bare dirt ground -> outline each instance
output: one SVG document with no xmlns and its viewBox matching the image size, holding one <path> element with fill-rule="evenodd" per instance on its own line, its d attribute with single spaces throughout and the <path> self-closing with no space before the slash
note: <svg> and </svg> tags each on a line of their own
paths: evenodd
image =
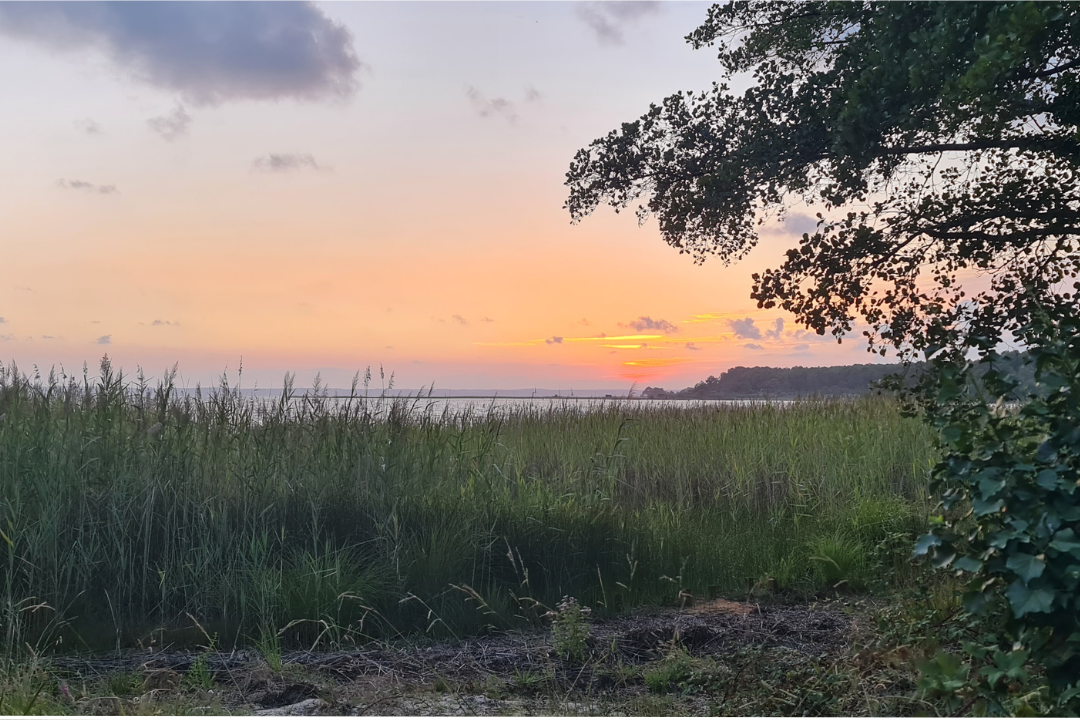
<svg viewBox="0 0 1080 720">
<path fill-rule="evenodd" d="M 720 600 L 682 610 L 653 610 L 613 619 L 590 621 L 587 662 L 569 663 L 554 651 L 550 628 L 539 628 L 447 643 L 411 646 L 380 643 L 335 652 L 286 652 L 276 673 L 256 650 L 213 653 L 170 651 L 134 651 L 109 656 L 51 657 L 52 672 L 72 683 L 111 677 L 127 678 L 132 695 L 95 698 L 77 710 L 86 713 L 148 712 L 172 696 L 172 711 L 274 715 L 356 715 L 711 714 L 740 686 L 761 681 L 748 658 L 767 656 L 788 675 L 802 667 L 828 665 L 831 658 L 850 654 L 853 618 L 841 603 L 768 607 Z M 193 673 L 201 673 L 202 683 L 192 683 Z"/>
</svg>

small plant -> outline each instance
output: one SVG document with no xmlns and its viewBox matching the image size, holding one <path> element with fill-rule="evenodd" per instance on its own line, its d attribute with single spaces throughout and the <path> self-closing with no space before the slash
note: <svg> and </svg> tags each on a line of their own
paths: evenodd
<svg viewBox="0 0 1080 720">
<path fill-rule="evenodd" d="M 529 691 L 535 689 L 542 676 L 532 671 L 516 669 L 512 679 L 513 686 L 520 691 Z"/>
<path fill-rule="evenodd" d="M 857 586 L 861 584 L 867 560 L 866 552 L 858 541 L 840 532 L 815 539 L 810 548 L 815 575 L 821 581 L 832 587 L 836 587 L 842 584 Z"/>
<path fill-rule="evenodd" d="M 721 672 L 713 661 L 705 659 L 697 659 L 684 649 L 673 645 L 661 661 L 643 673 L 642 677 L 645 684 L 653 694 L 677 691 L 687 695 L 698 693 L 715 683 Z"/>
<path fill-rule="evenodd" d="M 209 658 L 216 646 L 217 636 L 216 632 L 212 637 L 208 636 L 208 644 L 203 651 L 194 660 L 186 675 L 186 680 L 190 686 L 208 690 L 212 688 L 214 681 L 214 674 L 209 667 Z"/>
<path fill-rule="evenodd" d="M 119 672 L 108 675 L 106 686 L 111 695 L 121 698 L 126 698 L 139 694 L 143 686 L 143 677 L 129 672 Z M 67 694 L 70 695 L 70 689 Z"/>
<path fill-rule="evenodd" d="M 591 608 L 580 606 L 576 599 L 565 595 L 556 610 L 549 613 L 553 619 L 553 645 L 557 655 L 571 662 L 580 663 L 587 658 L 589 632 L 588 619 L 591 613 Z"/>
<path fill-rule="evenodd" d="M 652 693 L 665 693 L 679 682 L 688 677 L 690 672 L 689 659 L 683 652 L 677 655 L 670 655 L 653 667 L 643 673 L 643 681 Z"/>
<path fill-rule="evenodd" d="M 256 647 L 271 670 L 276 673 L 280 673 L 282 669 L 282 652 L 280 638 L 279 634 L 267 628 L 263 628 L 260 633 L 260 637 L 256 643 Z"/>
</svg>

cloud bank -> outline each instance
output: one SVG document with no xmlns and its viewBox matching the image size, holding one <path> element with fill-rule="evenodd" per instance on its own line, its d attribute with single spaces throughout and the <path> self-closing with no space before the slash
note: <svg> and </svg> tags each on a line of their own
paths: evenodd
<svg viewBox="0 0 1080 720">
<path fill-rule="evenodd" d="M 640 316 L 639 318 L 622 325 L 633 329 L 639 332 L 647 330 L 653 330 L 660 331 L 666 334 L 677 333 L 679 330 L 677 326 L 670 322 L 664 319 L 654 319 L 648 316 Z"/>
<path fill-rule="evenodd" d="M 737 337 L 744 339 L 762 339 L 762 334 L 759 328 L 757 328 L 753 319 L 748 317 L 742 319 L 730 320 L 727 322 Z"/>
<path fill-rule="evenodd" d="M 354 52 L 352 34 L 310 2 L 229 2 L 211 3 L 163 2 L 73 2 L 69 3 L 0 3 L 0 35 L 27 40 L 56 52 L 80 51 L 89 47 L 103 52 L 115 66 L 149 85 L 178 94 L 190 105 L 215 105 L 234 100 L 326 99 L 352 96 L 358 87 L 357 74 L 364 66 Z"/>
</svg>

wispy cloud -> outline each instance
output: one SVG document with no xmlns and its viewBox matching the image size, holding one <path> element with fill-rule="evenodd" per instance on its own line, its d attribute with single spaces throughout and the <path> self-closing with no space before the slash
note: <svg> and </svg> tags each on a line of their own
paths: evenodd
<svg viewBox="0 0 1080 720">
<path fill-rule="evenodd" d="M 152 130 L 166 140 L 170 141 L 187 134 L 192 118 L 186 111 L 182 105 L 177 105 L 172 112 L 166 115 L 151 118 L 146 121 Z"/>
<path fill-rule="evenodd" d="M 662 3 L 657 1 L 639 0 L 626 1 L 582 2 L 577 4 L 576 11 L 577 17 L 591 29 L 600 43 L 604 45 L 622 45 L 625 41 L 624 32 L 628 26 L 636 23 L 644 17 L 660 12 Z"/>
<path fill-rule="evenodd" d="M 311 154 L 283 153 L 270 153 L 253 161 L 252 166 L 253 171 L 268 173 L 284 173 L 306 169 L 318 171 L 326 169 L 318 164 Z"/>
<path fill-rule="evenodd" d="M 784 220 L 784 229 L 789 233 L 795 234 L 800 236 L 804 234 L 812 234 L 816 232 L 819 222 L 818 218 L 812 217 L 799 213 L 788 213 Z"/>
<path fill-rule="evenodd" d="M 835 337 L 830 334 L 819 334 L 812 330 L 798 329 L 789 336 L 796 340 L 811 343 L 828 343 L 835 342 Z"/>
<path fill-rule="evenodd" d="M 6 319 L 4 317 L 0 316 L 0 324 L 4 324 L 6 323 Z"/>
<path fill-rule="evenodd" d="M 754 350 L 762 350 L 764 349 L 762 345 L 755 343 L 747 343 L 743 345 L 744 348 Z"/>
<path fill-rule="evenodd" d="M 624 327 L 629 327 L 640 332 L 647 330 L 657 330 L 667 334 L 677 333 L 679 329 L 676 325 L 664 319 L 654 319 L 648 316 L 641 316 L 638 318 L 625 324 L 621 323 L 619 324 Z"/>
<path fill-rule="evenodd" d="M 483 316 L 485 317 L 480 318 L 480 322 L 489 323 L 495 323 L 494 319 L 491 318 L 487 316 Z"/>
<path fill-rule="evenodd" d="M 545 343 L 550 345 L 553 344 L 563 344 L 564 338 L 560 336 L 553 336 L 544 340 Z"/>
<path fill-rule="evenodd" d="M 762 339 L 762 334 L 759 328 L 757 328 L 753 319 L 749 317 L 741 319 L 729 320 L 728 323 L 732 330 L 738 338 L 747 339 Z"/>
<path fill-rule="evenodd" d="M 98 135 L 102 133 L 102 129 L 99 123 L 89 118 L 74 121 L 75 127 L 81 130 L 88 135 Z"/>
<path fill-rule="evenodd" d="M 488 98 L 474 86 L 468 85 L 465 89 L 465 93 L 473 108 L 481 117 L 500 116 L 512 123 L 517 122 L 517 116 L 513 102 L 501 97 Z"/>
<path fill-rule="evenodd" d="M 355 93 L 363 64 L 356 55 L 350 30 L 327 17 L 321 8 L 311 2 L 179 3 L 78 2 L 74 3 L 0 3 L 0 34 L 33 42 L 58 53 L 74 53 L 97 47 L 117 66 L 141 81 L 179 95 L 192 105 L 213 105 L 235 100 L 322 99 L 348 97 Z"/>
<path fill-rule="evenodd" d="M 112 344 L 112 334 L 107 334 L 109 335 L 104 335 L 97 338 L 93 343 L 100 345 L 107 345 Z"/>
<path fill-rule="evenodd" d="M 692 342 L 687 342 L 684 347 L 688 350 L 695 351 L 699 351 L 703 348 L 698 347 Z"/>
<path fill-rule="evenodd" d="M 796 212 L 787 212 L 783 218 L 764 223 L 758 230 L 759 234 L 771 236 L 786 236 L 795 235 L 800 237 L 804 234 L 812 234 L 817 231 L 818 223 L 818 218 Z"/>
<path fill-rule="evenodd" d="M 608 336 L 601 334 L 596 336 L 584 337 L 573 337 L 555 336 L 551 338 L 511 342 L 477 342 L 476 345 L 494 347 L 518 347 L 537 346 L 545 343 L 552 344 L 553 340 L 558 343 L 581 343 L 627 341 L 639 341 L 633 347 L 640 347 L 641 341 L 665 339 L 663 335 L 647 334 L 641 334 L 617 336 Z"/>
<path fill-rule="evenodd" d="M 457 323 L 464 326 L 469 324 L 467 320 L 463 316 L 455 314 L 450 317 Z"/>
<path fill-rule="evenodd" d="M 692 315 L 690 319 L 681 321 L 684 323 L 702 323 L 723 320 L 731 316 L 731 313 L 705 313 Z"/>
<path fill-rule="evenodd" d="M 151 326 L 172 326 L 179 327 L 180 323 L 177 321 L 172 321 L 166 320 L 156 319 L 151 322 Z"/>
<path fill-rule="evenodd" d="M 785 324 L 783 318 L 775 318 L 773 329 L 765 331 L 765 338 L 779 341 L 781 338 Z"/>
<path fill-rule="evenodd" d="M 120 193 L 114 184 L 101 185 L 79 180 L 59 179 L 58 186 L 65 189 L 82 191 L 96 194 L 107 195 Z"/>
<path fill-rule="evenodd" d="M 525 95 L 525 102 L 529 103 L 540 102 L 543 100 L 543 94 L 531 85 L 526 88 Z"/>
</svg>

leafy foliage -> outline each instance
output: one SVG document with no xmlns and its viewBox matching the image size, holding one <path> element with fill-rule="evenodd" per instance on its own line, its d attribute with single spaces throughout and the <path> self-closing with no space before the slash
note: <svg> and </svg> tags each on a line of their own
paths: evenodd
<svg viewBox="0 0 1080 720">
<path fill-rule="evenodd" d="M 1031 320 L 1030 308 L 1061 300 L 1056 284 L 1080 271 L 1080 207 L 1077 196 L 1080 100 L 1080 6 L 1067 3 L 737 2 L 712 7 L 704 24 L 686 38 L 696 49 L 716 44 L 725 82 L 750 78 L 751 86 L 739 96 L 720 82 L 705 92 L 678 92 L 576 154 L 567 175 L 570 217 L 578 222 L 602 203 L 621 210 L 636 202 L 639 221 L 655 215 L 664 241 L 699 260 L 714 254 L 726 262 L 741 258 L 757 243 L 757 224 L 800 203 L 820 208 L 817 231 L 805 234 L 780 267 L 756 275 L 753 296 L 762 308 L 780 306 L 817 333 L 843 336 L 862 320 L 872 348 L 896 347 L 908 358 L 923 349 L 968 337 L 1005 337 Z M 971 287 L 974 274 L 989 275 L 989 288 Z"/>
<path fill-rule="evenodd" d="M 588 651 L 589 627 L 588 619 L 591 614 L 591 608 L 581 606 L 575 598 L 565 596 L 558 605 L 556 610 L 551 612 L 552 624 L 553 647 L 559 656 L 572 662 L 580 663 L 585 661 Z"/>
<path fill-rule="evenodd" d="M 1014 407 L 998 401 L 1015 389 L 1017 382 L 1006 373 L 986 372 L 972 393 L 971 363 L 962 357 L 944 352 L 931 361 L 935 372 L 926 374 L 921 392 L 924 414 L 939 431 L 942 457 L 932 472 L 932 489 L 941 494 L 943 511 L 932 531 L 919 540 L 915 553 L 928 555 L 936 567 L 951 568 L 971 578 L 964 604 L 972 612 L 985 614 L 999 607 L 1004 622 L 997 646 L 972 650 L 993 657 L 993 666 L 981 674 L 985 691 L 998 692 L 1016 678 L 1028 656 L 1045 667 L 1064 711 L 1080 712 L 1080 438 L 1080 321 L 1072 314 L 1043 312 L 1022 330 L 1036 365 L 1036 379 L 1043 392 Z M 992 346 L 982 348 L 991 364 L 996 354 Z"/>
</svg>

